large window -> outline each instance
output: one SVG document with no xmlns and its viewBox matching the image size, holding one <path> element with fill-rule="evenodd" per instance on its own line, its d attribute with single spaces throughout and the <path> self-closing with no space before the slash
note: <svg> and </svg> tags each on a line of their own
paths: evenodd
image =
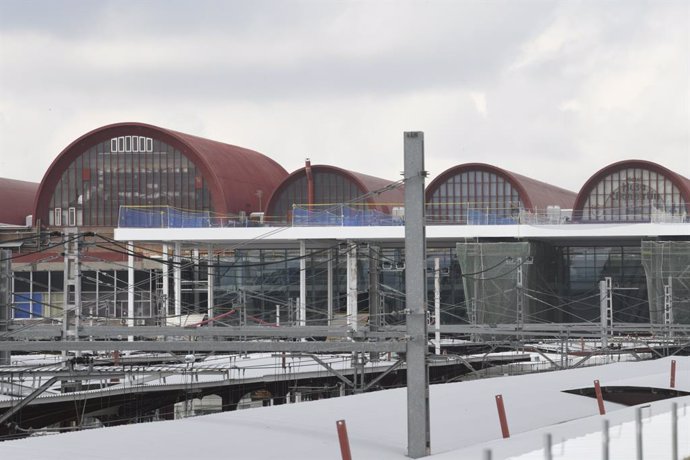
<svg viewBox="0 0 690 460">
<path fill-rule="evenodd" d="M 673 184 L 671 180 L 656 172 L 640 168 L 627 168 L 612 173 L 603 178 L 593 189 L 584 204 L 582 214 L 582 220 L 589 221 L 612 221 L 621 222 L 625 221 L 638 222 L 683 220 L 686 216 L 686 205 L 677 186 Z"/>
<path fill-rule="evenodd" d="M 51 202 L 48 220 L 50 225 L 116 226 L 120 206 L 171 206 L 196 211 L 212 211 L 210 196 L 207 184 L 197 167 L 179 151 L 156 139 L 137 136 L 122 136 L 95 145 L 74 160 L 63 174 L 55 189 Z"/>
<path fill-rule="evenodd" d="M 313 210 L 324 211 L 331 207 L 337 210 L 340 203 L 351 202 L 364 193 L 356 184 L 343 175 L 329 172 L 314 172 L 314 204 L 319 205 Z M 270 211 L 272 218 L 280 219 L 287 218 L 295 205 L 299 207 L 306 207 L 308 203 L 307 179 L 306 175 L 298 178 L 284 188 Z"/>
<path fill-rule="evenodd" d="M 517 219 L 519 213 L 524 206 L 518 192 L 509 182 L 499 175 L 486 171 L 472 170 L 460 173 L 450 177 L 436 188 L 427 204 L 427 220 L 432 223 L 451 224 L 484 223 L 507 223 L 512 219 Z"/>
<path fill-rule="evenodd" d="M 564 246 L 556 248 L 559 254 L 554 271 L 558 273 L 555 284 L 550 289 L 551 293 L 559 296 L 553 303 L 562 305 L 560 318 L 564 322 L 600 321 L 599 281 L 611 276 L 613 288 L 613 300 L 614 322 L 649 322 L 646 277 L 641 263 L 639 246 L 578 247 L 574 246 Z"/>
</svg>

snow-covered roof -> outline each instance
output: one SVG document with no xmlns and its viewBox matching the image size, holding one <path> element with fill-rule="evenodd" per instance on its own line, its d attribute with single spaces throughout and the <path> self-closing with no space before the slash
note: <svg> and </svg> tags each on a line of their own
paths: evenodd
<svg viewBox="0 0 690 460">
<path fill-rule="evenodd" d="M 230 412 L 175 421 L 122 426 L 0 443 L 0 458 L 62 459 L 187 459 L 191 458 L 302 459 L 340 458 L 336 429 L 336 420 L 346 419 L 353 459 L 406 459 L 406 389 L 397 389 L 331 399 Z M 487 379 L 432 386 L 430 390 L 432 459 L 480 459 L 485 448 L 492 448 L 494 459 L 513 458 L 541 448 L 545 431 L 553 434 L 555 444 L 565 436 L 572 438 L 598 432 L 602 421 L 595 399 L 562 392 L 568 389 L 591 387 L 597 378 L 603 386 L 637 386 L 669 388 L 670 357 L 653 361 L 631 362 L 545 373 Z M 635 409 L 606 402 L 607 416 L 611 422 L 612 449 L 619 448 L 626 453 L 635 443 L 628 425 L 618 426 L 633 420 Z M 690 454 L 690 413 L 681 409 L 679 422 L 681 458 Z M 655 453 L 660 449 L 658 436 L 670 438 L 663 423 L 647 422 L 647 450 Z M 674 357 L 677 362 L 676 389 L 690 391 L 690 357 Z M 511 435 L 511 439 L 502 439 L 495 403 L 497 393 L 503 396 Z M 670 400 L 651 403 L 649 410 L 654 415 L 669 409 Z M 690 403 L 690 397 L 675 399 L 682 407 Z M 612 453 L 612 458 L 631 458 L 626 454 Z M 590 451 L 599 454 L 600 446 L 597 442 Z M 567 453 L 571 445 L 569 440 L 563 450 Z"/>
</svg>

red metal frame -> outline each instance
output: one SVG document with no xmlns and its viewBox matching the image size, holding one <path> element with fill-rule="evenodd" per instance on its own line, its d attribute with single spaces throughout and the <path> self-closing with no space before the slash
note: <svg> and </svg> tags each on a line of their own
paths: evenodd
<svg viewBox="0 0 690 460">
<path fill-rule="evenodd" d="M 352 460 L 346 424 L 345 420 L 338 420 L 336 423 L 342 460 Z"/>
<path fill-rule="evenodd" d="M 504 405 L 502 395 L 496 395 L 495 398 L 498 412 L 499 420 L 503 438 L 509 438 L 510 436 L 506 414 Z"/>
<path fill-rule="evenodd" d="M 600 415 L 605 415 L 606 412 L 603 399 L 602 391 L 601 389 L 599 380 L 594 380 L 594 384 L 595 392 L 598 404 L 598 407 Z"/>
</svg>

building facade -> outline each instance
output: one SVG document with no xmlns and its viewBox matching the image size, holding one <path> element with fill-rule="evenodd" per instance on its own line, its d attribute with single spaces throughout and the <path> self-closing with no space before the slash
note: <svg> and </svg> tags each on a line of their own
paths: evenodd
<svg viewBox="0 0 690 460">
<path fill-rule="evenodd" d="M 227 324 L 276 322 L 282 311 L 282 321 L 333 325 L 355 311 L 377 326 L 404 322 L 406 258 L 402 236 L 404 183 L 310 162 L 290 175 L 270 158 L 253 151 L 141 123 L 122 123 L 99 128 L 77 139 L 58 155 L 36 191 L 31 230 L 38 235 L 32 254 L 18 254 L 14 260 L 14 318 L 42 319 L 58 316 L 65 299 L 63 236 L 50 233 L 75 228 L 79 239 L 82 271 L 82 316 L 97 322 L 127 320 L 129 324 L 182 324 L 185 314 L 217 319 Z M 605 166 L 590 178 L 577 193 L 484 163 L 458 164 L 439 175 L 426 189 L 428 299 L 440 299 L 442 323 L 595 323 L 601 319 L 600 281 L 608 280 L 615 322 L 644 324 L 668 322 L 663 295 L 670 290 L 675 322 L 689 321 L 690 211 L 690 180 L 651 161 L 631 160 Z"/>
</svg>

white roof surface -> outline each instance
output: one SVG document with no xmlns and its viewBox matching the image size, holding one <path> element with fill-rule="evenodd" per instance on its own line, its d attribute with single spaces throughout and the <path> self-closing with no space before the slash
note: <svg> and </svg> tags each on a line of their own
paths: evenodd
<svg viewBox="0 0 690 460">
<path fill-rule="evenodd" d="M 340 459 L 335 422 L 340 419 L 346 419 L 353 459 L 406 459 L 406 392 L 404 388 L 339 398 L 230 412 L 175 421 L 132 425 L 25 439 L 0 443 L 0 459 L 100 459 L 104 460 L 127 459 Z M 567 437 L 565 447 L 556 445 L 553 458 L 600 458 L 601 447 L 598 435 L 602 422 L 595 399 L 565 393 L 561 390 L 593 386 L 593 379 L 599 379 L 602 386 L 617 385 L 670 388 L 670 357 L 653 361 L 615 364 L 563 371 L 479 380 L 432 386 L 430 391 L 432 459 L 481 459 L 484 448 L 492 448 L 493 459 L 509 458 L 532 459 L 543 458 L 543 453 L 534 451 L 542 448 L 544 432 L 552 432 L 555 444 Z M 670 458 L 668 413 L 657 419 L 650 417 L 669 410 L 671 401 L 660 401 L 645 409 L 645 459 Z M 634 409 L 606 402 L 607 416 L 611 424 L 612 459 L 634 458 L 634 426 L 619 424 L 634 421 Z M 690 454 L 690 396 L 674 400 L 680 404 L 680 458 Z M 677 357 L 676 389 L 690 392 L 690 357 Z M 494 397 L 503 394 L 511 436 L 502 440 Z"/>
</svg>

